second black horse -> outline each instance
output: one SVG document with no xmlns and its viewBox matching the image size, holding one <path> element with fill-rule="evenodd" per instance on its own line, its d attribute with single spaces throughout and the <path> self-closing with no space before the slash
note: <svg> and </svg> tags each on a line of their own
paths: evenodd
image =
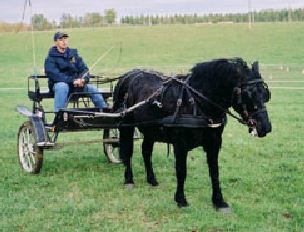
<svg viewBox="0 0 304 232">
<path fill-rule="evenodd" d="M 147 176 L 147 183 L 156 187 L 158 183 L 154 174 L 151 159 L 154 141 L 163 142 L 173 144 L 176 165 L 177 188 L 174 198 L 180 208 L 188 205 L 184 191 L 184 184 L 187 174 L 187 154 L 191 149 L 202 146 L 207 155 L 207 160 L 212 186 L 212 201 L 215 209 L 226 209 L 230 207 L 224 200 L 220 186 L 218 164 L 218 157 L 222 142 L 222 135 L 226 120 L 226 115 L 230 114 L 235 117 L 228 109 L 232 107 L 241 116 L 238 120 L 249 127 L 249 131 L 260 137 L 264 137 L 267 133 L 271 132 L 271 125 L 265 105 L 270 98 L 270 93 L 260 74 L 257 61 L 250 67 L 240 58 L 221 59 L 200 63 L 193 67 L 188 75 L 173 77 L 165 77 L 161 73 L 142 70 L 133 70 L 121 76 L 114 91 L 114 111 L 120 111 L 138 105 L 134 110 L 127 114 L 124 121 L 126 126 L 122 125 L 120 129 L 120 155 L 125 166 L 124 183 L 129 186 L 134 184 L 131 162 L 133 151 L 133 135 L 135 125 L 143 134 L 142 152 Z"/>
</svg>

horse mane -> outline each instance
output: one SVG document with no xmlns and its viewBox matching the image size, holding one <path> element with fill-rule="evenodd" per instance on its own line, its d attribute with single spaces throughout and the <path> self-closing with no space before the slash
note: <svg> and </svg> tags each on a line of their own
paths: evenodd
<svg viewBox="0 0 304 232">
<path fill-rule="evenodd" d="M 218 78 L 218 80 L 222 81 L 233 76 L 235 77 L 239 77 L 240 75 L 244 77 L 246 75 L 244 75 L 249 69 L 247 63 L 241 58 L 233 58 L 229 59 L 221 58 L 222 59 L 217 59 L 207 62 L 199 63 L 194 66 L 191 70 L 192 76 L 196 78 L 198 77 L 205 82 L 211 82 L 209 81 L 216 82 Z"/>
<path fill-rule="evenodd" d="M 239 81 L 245 79 L 249 70 L 247 63 L 241 58 L 233 58 L 229 59 L 221 58 L 222 59 L 217 59 L 207 62 L 199 63 L 194 66 L 191 70 L 191 77 L 189 81 L 190 85 L 199 90 L 207 96 L 214 100 L 218 100 L 224 96 L 231 96 L 231 93 L 225 93 L 224 90 L 231 90 L 232 86 L 236 86 Z"/>
</svg>

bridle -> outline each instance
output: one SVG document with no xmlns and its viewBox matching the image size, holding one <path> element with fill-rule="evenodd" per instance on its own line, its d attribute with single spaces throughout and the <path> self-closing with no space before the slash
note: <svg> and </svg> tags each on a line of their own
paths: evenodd
<svg viewBox="0 0 304 232">
<path fill-rule="evenodd" d="M 237 96 L 237 104 L 241 105 L 242 106 L 242 110 L 240 114 L 243 115 L 243 118 L 246 118 L 247 124 L 250 127 L 254 127 L 256 124 L 255 119 L 254 121 L 253 116 L 263 112 L 267 111 L 265 106 L 263 104 L 263 107 L 259 109 L 257 105 L 253 103 L 253 109 L 258 109 L 251 113 L 248 112 L 246 104 L 243 100 L 243 92 L 246 92 L 250 94 L 255 91 L 251 89 L 257 89 L 257 84 L 262 83 L 264 87 L 265 92 L 265 96 L 263 98 L 264 103 L 269 101 L 271 97 L 270 92 L 268 88 L 268 85 L 264 82 L 262 78 L 258 78 L 258 79 L 240 82 L 237 87 L 234 88 L 234 92 Z M 234 96 L 233 94 L 232 99 Z"/>
</svg>

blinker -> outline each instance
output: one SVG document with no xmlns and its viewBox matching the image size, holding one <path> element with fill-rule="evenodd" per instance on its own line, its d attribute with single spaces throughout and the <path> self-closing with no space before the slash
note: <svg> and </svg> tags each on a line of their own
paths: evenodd
<svg viewBox="0 0 304 232">
<path fill-rule="evenodd" d="M 271 92 L 269 90 L 267 85 L 265 83 L 264 87 L 265 91 L 263 95 L 264 101 L 264 102 L 268 102 L 271 98 Z"/>
</svg>

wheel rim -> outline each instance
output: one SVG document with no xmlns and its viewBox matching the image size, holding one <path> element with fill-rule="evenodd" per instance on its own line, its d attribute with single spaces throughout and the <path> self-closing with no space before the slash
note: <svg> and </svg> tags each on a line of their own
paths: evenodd
<svg viewBox="0 0 304 232">
<path fill-rule="evenodd" d="M 104 146 L 104 148 L 107 154 L 107 156 L 112 163 L 120 163 L 122 162 L 120 158 L 119 157 L 119 150 L 118 146 L 115 146 L 111 143 L 105 143 Z"/>
<path fill-rule="evenodd" d="M 25 171 L 29 172 L 33 172 L 35 166 L 37 162 L 36 160 L 37 152 L 35 148 L 35 141 L 33 133 L 31 129 L 27 127 L 23 127 L 20 132 L 19 135 L 19 159 L 22 166 Z"/>
<path fill-rule="evenodd" d="M 105 129 L 104 132 L 104 139 L 111 139 L 111 141 L 109 142 L 104 141 L 103 144 L 104 148 L 104 152 L 108 159 L 110 163 L 120 163 L 122 162 L 119 155 L 119 130 L 117 129 Z"/>
</svg>

